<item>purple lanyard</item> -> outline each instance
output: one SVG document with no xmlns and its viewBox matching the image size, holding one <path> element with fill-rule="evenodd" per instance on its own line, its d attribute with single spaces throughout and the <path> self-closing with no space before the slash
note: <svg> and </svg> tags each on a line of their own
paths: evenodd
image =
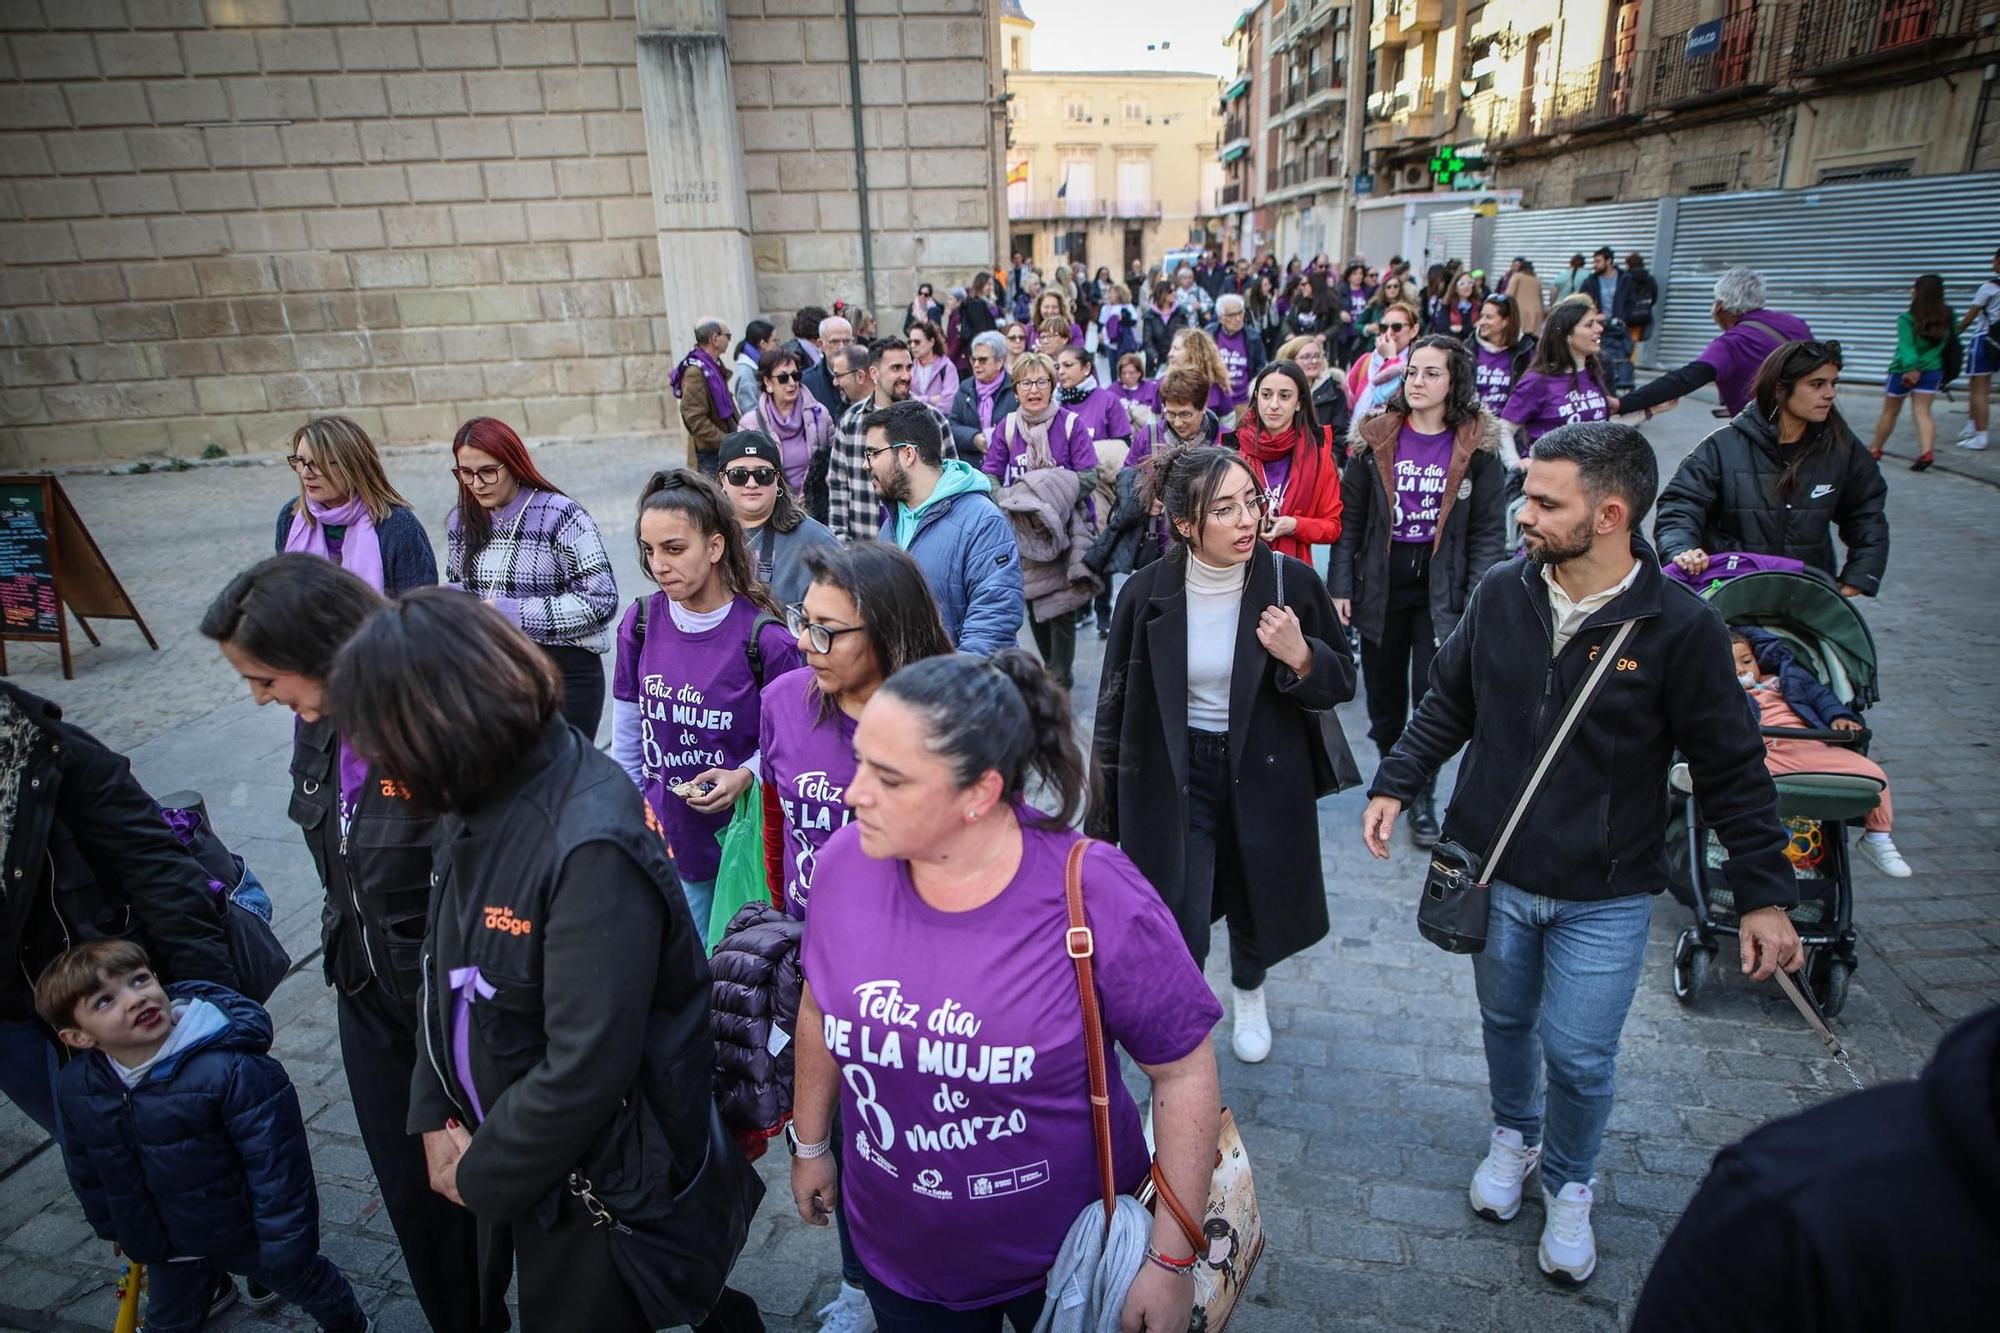
<svg viewBox="0 0 2000 1333">
<path fill-rule="evenodd" d="M 470 1054 L 470 1028 L 471 1006 L 475 998 L 489 1000 L 495 996 L 496 989 L 484 980 L 477 966 L 452 969 L 447 980 L 454 993 L 453 1031 L 452 1040 L 455 1069 L 476 1121 L 483 1122 L 484 1112 L 476 1090 Z"/>
</svg>

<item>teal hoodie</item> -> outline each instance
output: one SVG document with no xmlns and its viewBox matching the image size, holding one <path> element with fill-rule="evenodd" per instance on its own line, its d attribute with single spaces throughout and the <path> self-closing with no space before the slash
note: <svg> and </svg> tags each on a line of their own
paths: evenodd
<svg viewBox="0 0 2000 1333">
<path fill-rule="evenodd" d="M 940 477 L 930 496 L 914 509 L 900 501 L 896 507 L 895 540 L 898 547 L 907 550 L 924 512 L 939 501 L 961 494 L 987 491 L 991 483 L 985 474 L 961 460 L 953 459 L 944 461 Z"/>
</svg>

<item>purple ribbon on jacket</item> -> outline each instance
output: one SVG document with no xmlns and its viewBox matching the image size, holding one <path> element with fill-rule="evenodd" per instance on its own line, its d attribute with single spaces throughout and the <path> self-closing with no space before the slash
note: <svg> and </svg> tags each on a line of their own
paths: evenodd
<svg viewBox="0 0 2000 1333">
<path fill-rule="evenodd" d="M 203 826 L 198 810 L 183 808 L 172 808 L 156 805 L 167 826 L 185 848 L 192 852 L 195 838 Z M 207 882 L 210 892 L 222 897 L 228 894 L 228 886 L 219 880 L 210 877 Z"/>
<path fill-rule="evenodd" d="M 454 994 L 453 1033 L 452 1038 L 454 1066 L 461 1086 L 469 1102 L 476 1121 L 483 1122 L 484 1112 L 476 1090 L 470 1054 L 470 1026 L 471 1006 L 475 999 L 492 999 L 497 993 L 495 988 L 483 978 L 477 966 L 451 969 L 447 979 Z"/>
</svg>

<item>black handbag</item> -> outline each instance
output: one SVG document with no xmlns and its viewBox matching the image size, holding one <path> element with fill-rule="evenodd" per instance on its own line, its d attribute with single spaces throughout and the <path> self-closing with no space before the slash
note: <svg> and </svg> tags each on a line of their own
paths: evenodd
<svg viewBox="0 0 2000 1333">
<path fill-rule="evenodd" d="M 1598 655 L 1591 671 L 1572 698 L 1555 731 L 1548 737 L 1528 772 L 1492 847 L 1483 860 L 1455 841 L 1445 839 L 1434 846 L 1418 907 L 1418 928 L 1423 937 L 1447 952 L 1461 954 L 1481 953 L 1487 940 L 1491 875 L 1581 717 L 1637 622 L 1623 621 Z"/>
<path fill-rule="evenodd" d="M 1333 709 L 1316 713 L 1317 736 L 1308 738 L 1309 757 L 1316 799 L 1360 785 L 1362 776 L 1347 744 L 1338 715 Z M 1276 586 L 1274 605 L 1285 608 L 1284 585 L 1284 557 L 1273 548 L 1271 552 Z"/>
<path fill-rule="evenodd" d="M 167 796 L 155 805 L 170 830 L 209 876 L 209 886 L 221 924 L 240 993 L 265 1005 L 293 966 L 291 959 L 271 924 L 272 907 L 267 892 L 242 858 L 232 853 L 216 834 L 208 818 L 205 802 L 197 792 L 180 792 Z"/>
</svg>

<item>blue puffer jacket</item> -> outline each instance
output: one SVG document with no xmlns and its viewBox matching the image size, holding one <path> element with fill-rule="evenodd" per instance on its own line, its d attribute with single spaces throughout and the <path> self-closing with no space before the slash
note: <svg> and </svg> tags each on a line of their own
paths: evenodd
<svg viewBox="0 0 2000 1333">
<path fill-rule="evenodd" d="M 923 510 L 906 550 L 922 570 L 936 600 L 943 625 L 957 651 L 983 657 L 1015 645 L 1025 614 L 1018 549 L 1011 524 L 987 493 L 968 493 L 941 497 Z M 896 544 L 897 517 L 893 512 L 880 530 L 881 541 Z"/>
<path fill-rule="evenodd" d="M 269 1015 L 258 1003 L 220 986 L 192 981 L 165 987 L 172 1000 L 204 1000 L 223 1011 L 224 1027 L 153 1067 L 136 1087 L 127 1089 L 103 1052 L 86 1052 L 62 1069 L 58 1090 L 72 1184 L 97 1235 L 120 1244 L 131 1258 L 148 1263 L 189 1256 L 222 1257 L 256 1254 L 259 1266 L 272 1271 L 300 1268 L 319 1252 L 317 1192 L 299 1103 L 287 1071 L 268 1053 L 273 1032 Z"/>
<path fill-rule="evenodd" d="M 1835 719 L 1846 718 L 1861 722 L 1861 717 L 1808 669 L 1798 663 L 1794 654 L 1775 633 L 1752 626 L 1732 626 L 1732 632 L 1742 634 L 1749 643 L 1760 670 L 1777 675 L 1786 702 L 1808 727 L 1829 731 Z"/>
</svg>

